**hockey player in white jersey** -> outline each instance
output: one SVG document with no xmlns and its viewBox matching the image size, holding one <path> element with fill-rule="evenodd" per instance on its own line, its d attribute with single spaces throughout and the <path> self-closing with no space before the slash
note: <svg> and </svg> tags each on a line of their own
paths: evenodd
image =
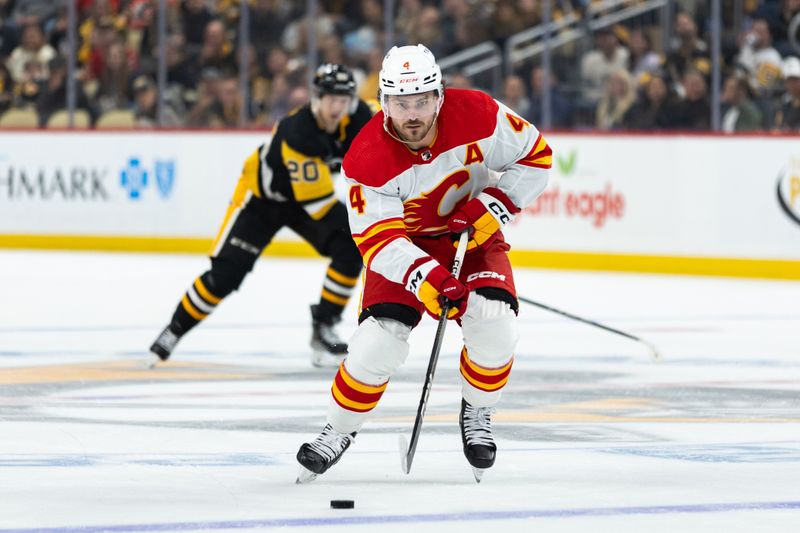
<svg viewBox="0 0 800 533">
<path fill-rule="evenodd" d="M 481 471 L 495 464 L 496 448 L 491 429 L 491 416 L 510 374 L 518 336 L 516 318 L 518 303 L 502 228 L 545 189 L 552 152 L 537 128 L 485 93 L 471 90 L 444 89 L 440 69 L 429 49 L 419 45 L 392 48 L 384 59 L 379 79 L 382 110 L 362 129 L 344 159 L 343 170 L 349 189 L 348 200 L 350 228 L 367 266 L 358 328 L 350 340 L 349 351 L 333 382 L 326 426 L 317 438 L 302 445 L 296 457 L 301 465 L 299 483 L 315 478 L 338 461 L 386 390 L 389 380 L 409 354 L 408 336 L 426 311 L 438 319 L 444 296 L 454 304 L 448 317 L 460 322 L 464 343 L 460 360 L 462 403 L 459 420 L 465 456 L 474 469 Z M 466 230 L 471 237 L 459 279 L 448 270 L 455 254 L 455 237 Z"/>
</svg>

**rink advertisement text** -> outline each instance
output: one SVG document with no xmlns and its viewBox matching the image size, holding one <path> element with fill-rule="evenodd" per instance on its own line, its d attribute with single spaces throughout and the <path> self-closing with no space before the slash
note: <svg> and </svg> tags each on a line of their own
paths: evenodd
<svg viewBox="0 0 800 533">
<path fill-rule="evenodd" d="M 91 201 L 108 201 L 110 197 L 108 190 L 110 171 L 106 168 L 88 168 L 82 167 L 28 170 L 24 168 L 9 166 L 5 168 L 0 167 L 0 201 L 38 200 Z"/>
<path fill-rule="evenodd" d="M 800 261 L 800 154 L 795 137 L 606 136 L 546 134 L 555 158 L 547 188 L 503 230 L 514 252 L 536 252 L 567 253 L 577 263 L 580 255 L 608 254 L 607 264 L 616 267 L 623 257 L 723 258 L 766 261 Z M 0 132 L 0 237 L 35 235 L 135 239 L 212 239 L 216 233 L 241 172 L 242 161 L 270 135 L 264 132 L 210 133 L 83 133 L 41 132 L 26 134 Z M 291 246 L 300 243 L 299 237 L 285 230 L 276 239 Z M 758 152 L 759 158 L 743 157 Z"/>
</svg>

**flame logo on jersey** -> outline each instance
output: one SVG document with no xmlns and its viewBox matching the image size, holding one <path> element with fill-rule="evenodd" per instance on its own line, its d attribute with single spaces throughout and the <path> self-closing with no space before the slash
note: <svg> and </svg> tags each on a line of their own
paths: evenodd
<svg viewBox="0 0 800 533">
<path fill-rule="evenodd" d="M 468 198 L 470 190 L 463 186 L 470 182 L 470 174 L 468 170 L 462 169 L 451 174 L 434 187 L 430 192 L 424 193 L 419 197 L 404 202 L 404 215 L 403 219 L 408 235 L 437 234 L 447 230 L 447 220 L 450 214 Z"/>
</svg>

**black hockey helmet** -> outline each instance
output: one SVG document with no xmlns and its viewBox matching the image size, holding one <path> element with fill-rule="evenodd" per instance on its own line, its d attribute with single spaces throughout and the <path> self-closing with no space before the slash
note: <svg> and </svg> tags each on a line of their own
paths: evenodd
<svg viewBox="0 0 800 533">
<path fill-rule="evenodd" d="M 324 94 L 335 94 L 340 95 L 355 96 L 356 85 L 354 77 L 351 71 L 343 65 L 327 63 L 319 66 L 314 76 L 313 85 L 316 96 L 320 97 Z"/>
</svg>

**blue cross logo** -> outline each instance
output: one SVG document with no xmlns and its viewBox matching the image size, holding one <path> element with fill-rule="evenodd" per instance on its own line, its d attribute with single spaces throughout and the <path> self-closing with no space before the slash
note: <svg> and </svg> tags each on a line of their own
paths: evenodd
<svg viewBox="0 0 800 533">
<path fill-rule="evenodd" d="M 127 190 L 130 199 L 139 199 L 141 192 L 147 185 L 148 172 L 141 167 L 139 158 L 133 157 L 129 159 L 127 166 L 121 172 L 121 184 L 123 188 Z"/>
</svg>

